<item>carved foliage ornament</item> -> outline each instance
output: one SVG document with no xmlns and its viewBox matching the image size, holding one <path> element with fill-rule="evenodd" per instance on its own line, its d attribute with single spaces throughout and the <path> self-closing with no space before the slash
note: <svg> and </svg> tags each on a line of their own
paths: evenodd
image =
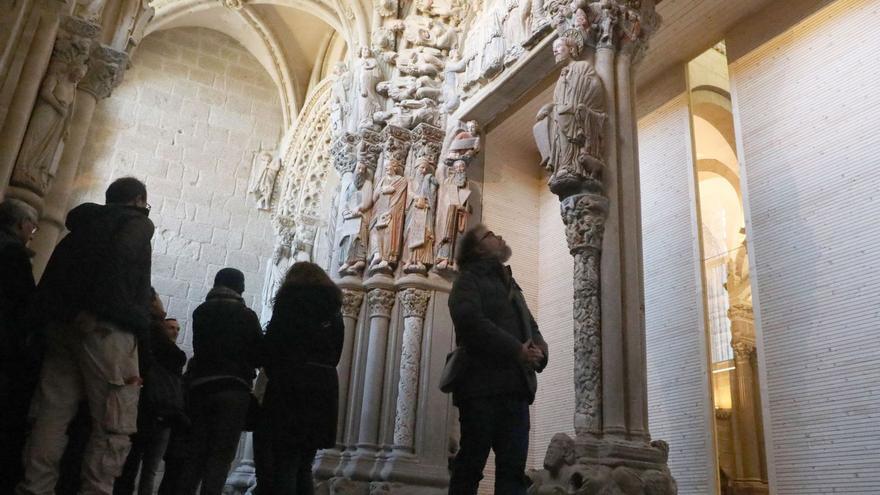
<svg viewBox="0 0 880 495">
<path fill-rule="evenodd" d="M 407 288 L 399 293 L 399 297 L 402 307 L 404 318 L 423 318 L 425 317 L 430 297 L 430 292 L 426 290 L 413 288 Z"/>
<path fill-rule="evenodd" d="M 128 55 L 124 52 L 105 46 L 101 46 L 92 51 L 88 64 L 88 72 L 77 87 L 95 96 L 96 100 L 109 97 L 113 89 L 121 83 L 128 61 Z"/>
<path fill-rule="evenodd" d="M 395 295 L 394 291 L 385 289 L 373 289 L 368 292 L 367 300 L 368 298 L 369 316 L 372 317 L 377 317 L 390 318 L 395 299 Z"/>
<path fill-rule="evenodd" d="M 350 289 L 342 289 L 343 300 L 342 311 L 342 316 L 349 318 L 357 318 L 364 298 L 364 292 Z"/>
</svg>

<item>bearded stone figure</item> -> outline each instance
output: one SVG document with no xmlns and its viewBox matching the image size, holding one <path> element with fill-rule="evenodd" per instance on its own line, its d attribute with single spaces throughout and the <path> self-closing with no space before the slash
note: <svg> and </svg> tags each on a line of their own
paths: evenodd
<svg viewBox="0 0 880 495">
<path fill-rule="evenodd" d="M 407 179 L 403 176 L 404 168 L 402 162 L 390 157 L 385 164 L 385 175 L 376 185 L 373 197 L 374 202 L 370 224 L 370 273 L 390 273 L 395 268 L 400 257 L 407 195 L 408 183 Z"/>
<path fill-rule="evenodd" d="M 406 254 L 404 269 L 404 273 L 413 273 L 426 274 L 434 260 L 434 226 L 438 184 L 433 172 L 434 168 L 429 157 L 420 157 L 416 164 L 416 171 L 409 185 L 407 205 L 406 224 L 404 233 Z"/>
<path fill-rule="evenodd" d="M 32 113 L 18 157 L 11 182 L 16 185 L 29 189 L 40 195 L 45 194 L 55 173 L 57 162 L 57 154 L 60 150 L 59 144 L 64 137 L 70 121 L 71 111 L 75 99 L 77 83 L 86 75 L 86 65 L 75 62 L 69 62 L 55 59 L 51 64 L 41 86 L 38 100 Z"/>
<path fill-rule="evenodd" d="M 552 173 L 549 183 L 551 191 L 558 195 L 565 195 L 589 183 L 601 189 L 604 149 L 604 137 L 607 118 L 603 85 L 590 60 L 576 60 L 583 46 L 581 35 L 571 30 L 554 42 L 553 49 L 557 62 L 569 62 L 562 72 L 555 88 L 553 102 L 546 105 L 539 111 L 534 129 L 535 138 L 542 156 L 542 166 Z"/>
<path fill-rule="evenodd" d="M 448 270 L 457 270 L 455 262 L 455 249 L 459 236 L 463 234 L 467 227 L 470 208 L 468 201 L 472 190 L 468 187 L 467 164 L 464 160 L 459 159 L 441 167 L 439 174 L 439 181 L 437 208 L 437 217 L 438 245 L 435 270 L 439 271 Z"/>
<path fill-rule="evenodd" d="M 370 211 L 373 205 L 373 191 L 372 170 L 363 162 L 359 161 L 356 165 L 353 179 L 343 192 L 341 223 L 338 236 L 339 240 L 339 258 L 342 263 L 338 270 L 339 275 L 359 275 L 364 269 L 366 262 L 366 243 L 369 234 L 368 229 L 370 218 Z"/>
</svg>

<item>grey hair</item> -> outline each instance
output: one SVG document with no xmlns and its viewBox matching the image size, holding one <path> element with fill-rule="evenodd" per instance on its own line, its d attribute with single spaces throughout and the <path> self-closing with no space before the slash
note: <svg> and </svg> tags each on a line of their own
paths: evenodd
<svg viewBox="0 0 880 495">
<path fill-rule="evenodd" d="M 9 231 L 19 224 L 23 220 L 28 219 L 36 224 L 38 220 L 38 215 L 36 210 L 31 206 L 23 201 L 12 198 L 6 198 L 0 205 L 0 230 L 4 230 Z"/>
</svg>

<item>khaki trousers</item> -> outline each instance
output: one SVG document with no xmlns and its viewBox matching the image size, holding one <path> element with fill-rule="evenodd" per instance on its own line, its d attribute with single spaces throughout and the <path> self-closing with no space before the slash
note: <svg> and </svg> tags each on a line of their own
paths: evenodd
<svg viewBox="0 0 880 495">
<path fill-rule="evenodd" d="M 134 336 L 111 324 L 81 318 L 76 325 L 50 327 L 47 349 L 38 386 L 31 407 L 33 427 L 24 452 L 25 480 L 16 488 L 19 495 L 53 495 L 59 474 L 59 464 L 67 442 L 66 428 L 76 414 L 79 402 L 87 399 L 92 422 L 92 430 L 82 462 L 80 493 L 85 495 L 100 494 L 111 495 L 114 479 L 120 474 L 130 446 L 129 435 L 136 431 L 137 409 L 140 386 L 136 340 Z"/>
</svg>

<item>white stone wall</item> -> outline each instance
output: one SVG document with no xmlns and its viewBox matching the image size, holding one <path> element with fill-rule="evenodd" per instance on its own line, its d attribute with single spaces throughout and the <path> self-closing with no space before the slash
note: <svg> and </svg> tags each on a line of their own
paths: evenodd
<svg viewBox="0 0 880 495">
<path fill-rule="evenodd" d="M 716 465 L 713 435 L 713 406 L 711 401 L 699 251 L 697 247 L 697 216 L 687 96 L 683 93 L 639 120 L 639 147 L 644 267 L 647 370 L 648 384 L 649 427 L 653 438 L 667 441 L 670 446 L 669 465 L 681 495 L 702 495 L 716 493 Z"/>
<path fill-rule="evenodd" d="M 189 317 L 211 288 L 216 270 L 228 265 L 241 269 L 246 274 L 246 304 L 258 309 L 261 298 L 264 267 L 272 252 L 273 234 L 268 213 L 256 210 L 246 191 L 254 152 L 261 147 L 273 150 L 282 133 L 282 115 L 276 87 L 257 60 L 234 40 L 216 31 L 198 28 L 188 28 L 157 32 L 147 37 L 138 49 L 123 82 L 110 98 L 99 103 L 88 137 L 70 206 L 86 201 L 103 202 L 103 191 L 113 178 L 132 175 L 146 181 L 156 231 L 153 241 L 153 284 L 162 297 L 169 315 L 180 319 L 184 329 L 178 342 L 188 351 L 191 344 Z"/>
<path fill-rule="evenodd" d="M 731 74 L 742 161 L 760 359 L 765 387 L 765 405 L 771 484 L 779 495 L 845 493 L 874 494 L 880 485 L 880 431 L 877 427 L 880 405 L 880 351 L 878 302 L 880 298 L 880 255 L 878 153 L 880 146 L 880 92 L 876 88 L 880 75 L 880 41 L 874 28 L 880 20 L 880 0 L 840 0 L 731 64 Z M 732 39 L 728 45 L 735 47 L 749 41 Z"/>
</svg>

